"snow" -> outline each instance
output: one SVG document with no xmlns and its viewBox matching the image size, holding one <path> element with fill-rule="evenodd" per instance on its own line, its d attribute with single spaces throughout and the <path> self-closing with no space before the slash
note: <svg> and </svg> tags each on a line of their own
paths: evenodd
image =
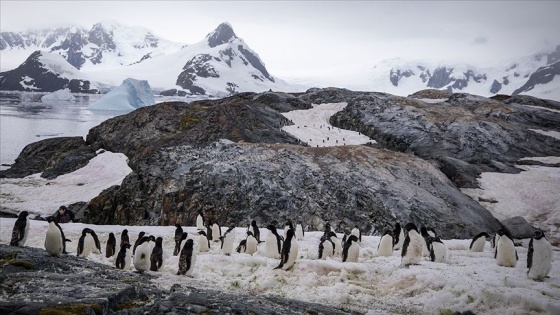
<svg viewBox="0 0 560 315">
<path fill-rule="evenodd" d="M 148 82 L 144 80 L 138 80 L 127 77 L 119 87 L 115 88 L 94 103 L 89 106 L 88 109 L 93 110 L 107 110 L 120 111 L 133 110 L 138 108 L 152 105 L 155 103 L 154 94 Z"/>
<path fill-rule="evenodd" d="M 521 93 L 522 95 L 524 94 L 540 98 L 553 100 L 560 101 L 560 75 L 555 75 L 551 82 L 544 84 L 537 84 L 534 88 L 529 91 Z"/>
<path fill-rule="evenodd" d="M 37 90 L 38 88 L 33 85 L 27 85 L 30 83 L 34 81 L 34 79 L 28 76 L 26 76 L 22 78 L 22 81 L 20 81 L 20 85 L 24 88 L 33 90 Z"/>
<path fill-rule="evenodd" d="M 81 78 L 85 77 L 79 70 L 74 67 L 64 59 L 61 55 L 53 53 L 42 51 L 38 61 L 43 64 L 44 68 L 54 73 L 71 79 L 76 78 Z"/>
<path fill-rule="evenodd" d="M 41 101 L 44 102 L 51 102 L 70 101 L 74 101 L 75 99 L 74 95 L 68 90 L 70 89 L 62 89 L 45 95 L 41 97 Z"/>
<path fill-rule="evenodd" d="M 164 238 L 165 264 L 160 272 L 147 272 L 155 285 L 168 290 L 174 284 L 217 289 L 229 292 L 257 295 L 269 295 L 325 304 L 370 314 L 412 313 L 436 314 L 470 310 L 478 314 L 560 314 L 560 264 L 558 248 L 554 248 L 552 272 L 542 283 L 528 279 L 526 272 L 527 247 L 516 247 L 520 259 L 515 268 L 497 266 L 488 241 L 482 253 L 469 252 L 470 239 L 442 240 L 449 248 L 450 258 L 448 263 L 435 263 L 425 260 L 408 268 L 401 268 L 400 250 L 389 257 L 378 257 L 376 252 L 380 237 L 363 235 L 358 263 L 342 263 L 340 257 L 317 261 L 319 240 L 323 232 L 307 231 L 303 240 L 298 242 L 299 252 L 295 265 L 290 271 L 273 270 L 279 263 L 278 259 L 264 257 L 262 243 L 254 256 L 236 253 L 224 257 L 216 243 L 212 242 L 210 253 L 198 253 L 193 277 L 177 276 L 178 256 L 172 256 L 175 226 L 116 226 L 69 223 L 61 225 L 67 238 L 72 240 L 67 249 L 71 255 L 76 253 L 76 244 L 83 228 L 88 227 L 96 231 L 102 243 L 103 253 L 110 231 L 119 239 L 121 231 L 126 228 L 133 242 L 140 231 Z M 79 201 L 88 201 L 103 189 L 119 184 L 130 171 L 124 155 L 105 152 L 97 156 L 84 168 L 50 181 L 34 175 L 21 179 L 1 179 L 0 184 L 2 209 L 15 213 L 26 209 L 33 214 L 50 215 L 60 206 Z M 526 171 L 516 174 L 482 173 L 480 181 L 482 189 L 474 192 L 495 199 L 498 203 L 486 205 L 498 214 L 508 217 L 519 214 L 530 218 L 536 226 L 549 229 L 560 224 L 559 210 L 560 173 L 558 168 L 535 166 L 519 166 Z M 317 105 L 310 110 L 287 113 L 297 125 L 308 124 L 307 134 L 319 131 L 328 132 L 328 118 L 346 105 L 341 103 Z M 43 248 L 48 222 L 32 220 L 27 246 Z M 15 218 L 0 218 L 0 243 L 9 243 Z M 91 254 L 88 259 L 114 267 L 114 257 L 106 259 L 103 255 Z M 245 227 L 237 227 L 235 231 L 235 247 L 245 236 Z M 550 163 L 560 162 L 560 157 L 530 158 Z M 189 226 L 183 229 L 196 241 L 196 227 Z M 260 222 L 262 239 L 266 237 L 265 222 Z M 315 134 L 312 143 L 325 137 Z M 554 236 L 546 232 L 549 239 Z M 316 125 L 312 130 L 313 118 Z"/>
<path fill-rule="evenodd" d="M 294 124 L 282 128 L 282 129 L 310 146 L 317 147 L 337 146 L 350 145 L 356 145 L 370 143 L 376 143 L 376 141 L 358 132 L 336 128 L 332 126 L 329 122 L 330 117 L 345 108 L 348 103 L 334 103 L 317 105 L 313 104 L 313 108 L 308 110 L 295 110 L 283 114 L 286 118 L 291 120 Z"/>
</svg>

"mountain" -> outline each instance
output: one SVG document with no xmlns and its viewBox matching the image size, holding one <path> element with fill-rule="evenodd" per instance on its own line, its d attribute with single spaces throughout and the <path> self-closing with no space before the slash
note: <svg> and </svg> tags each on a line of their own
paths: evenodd
<svg viewBox="0 0 560 315">
<path fill-rule="evenodd" d="M 30 33 L 26 35 L 10 33 L 2 33 L 2 55 L 7 51 L 24 51 L 29 47 L 45 47 L 49 43 L 48 49 L 53 54 L 58 54 L 85 76 L 94 81 L 116 86 L 129 77 L 141 80 L 147 80 L 155 90 L 178 90 L 173 93 L 183 93 L 203 95 L 225 96 L 239 92 L 260 92 L 272 89 L 285 91 L 296 89 L 283 81 L 273 77 L 267 70 L 259 56 L 241 38 L 237 37 L 230 24 L 222 23 L 201 41 L 191 45 L 184 45 L 180 48 L 155 37 L 148 32 L 112 24 L 98 24 L 86 33 L 83 29 L 59 29 L 55 31 Z M 26 76 L 26 67 L 18 66 L 17 78 L 11 79 L 15 84 L 0 87 L 4 89 L 21 89 L 16 83 Z M 9 74 L 5 72 L 0 74 L 5 77 Z"/>
<path fill-rule="evenodd" d="M 179 50 L 184 45 L 160 38 L 144 28 L 123 26 L 115 22 L 96 23 L 90 30 L 79 27 L 69 27 L 52 29 L 34 30 L 22 32 L 0 32 L 0 49 L 3 55 L 7 54 L 12 57 L 39 50 L 60 54 L 75 68 L 80 69 L 122 66 L 141 62 L 147 59 Z"/>
<path fill-rule="evenodd" d="M 408 95 L 420 90 L 428 88 L 445 90 L 452 93 L 462 92 L 485 96 L 500 94 L 516 95 L 521 93 L 539 97 L 560 100 L 560 93 L 556 92 L 560 90 L 560 79 L 554 80 L 554 77 L 558 72 L 556 63 L 560 57 L 560 45 L 552 52 L 536 54 L 520 58 L 501 67 L 487 68 L 480 68 L 473 65 L 435 62 L 402 60 L 398 58 L 387 60 L 376 65 L 372 68 L 371 77 L 376 90 L 399 95 Z"/>
<path fill-rule="evenodd" d="M 44 92 L 51 92 L 68 88 L 71 92 L 78 93 L 98 93 L 101 85 L 96 83 L 92 84 L 86 77 L 70 64 L 61 55 L 40 51 L 35 51 L 18 67 L 12 70 L 0 73 L 0 90 L 7 90 L 29 91 Z"/>
</svg>

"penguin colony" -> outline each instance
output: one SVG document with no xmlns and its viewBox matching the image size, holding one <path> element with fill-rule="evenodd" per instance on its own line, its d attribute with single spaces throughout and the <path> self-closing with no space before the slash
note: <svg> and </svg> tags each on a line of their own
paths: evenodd
<svg viewBox="0 0 560 315">
<path fill-rule="evenodd" d="M 393 256 L 394 251 L 401 249 L 401 267 L 407 268 L 425 259 L 433 262 L 446 263 L 449 259 L 448 248 L 433 229 L 422 226 L 419 232 L 415 224 L 409 223 L 403 227 L 397 222 L 393 230 L 385 230 L 377 247 L 377 256 Z M 110 233 L 105 248 L 105 257 L 115 257 L 115 265 L 116 269 L 129 270 L 133 265 L 137 272 L 160 271 L 165 261 L 163 238 L 140 232 L 133 246 L 129 242 L 128 230 L 124 229 L 120 236 L 120 243 L 117 252 L 117 241 L 114 233 Z M 264 243 L 263 255 L 270 258 L 280 259 L 279 265 L 275 269 L 288 270 L 295 265 L 298 254 L 298 241 L 303 240 L 305 234 L 301 221 L 294 227 L 291 221 L 286 222 L 284 235 L 279 235 L 275 225 L 267 225 L 268 232 L 264 241 L 260 241 L 260 230 L 254 219 L 247 229 L 245 239 L 241 240 L 235 251 L 242 254 L 255 255 L 259 244 Z M 174 238 L 175 244 L 173 256 L 179 255 L 178 275 L 192 276 L 197 253 L 209 252 L 211 245 L 210 241 L 219 242 L 221 251 L 224 255 L 230 255 L 234 252 L 235 227 L 231 225 L 223 235 L 220 226 L 215 221 L 208 221 L 208 225 L 203 226 L 203 214 L 199 212 L 196 222 L 198 232 L 195 236 L 198 246 L 194 246 L 194 240 L 177 223 Z M 344 262 L 358 263 L 362 233 L 357 225 L 351 232 L 345 231 L 342 241 L 328 222 L 318 245 L 318 260 L 339 257 Z M 472 238 L 469 248 L 470 252 L 484 252 L 487 239 L 491 239 L 491 245 L 497 265 L 505 267 L 515 267 L 519 260 L 512 236 L 506 228 L 500 228 L 492 238 L 487 232 L 482 232 Z M 536 230 L 530 241 L 527 256 L 527 274 L 530 279 L 541 281 L 548 276 L 551 270 L 553 249 L 542 231 Z M 62 228 L 52 217 L 47 217 L 48 226 L 44 244 L 47 254 L 56 257 L 66 254 L 66 242 L 72 242 L 65 238 Z M 102 254 L 100 241 L 92 228 L 84 228 L 77 244 L 77 256 L 86 258 L 91 254 Z M 29 233 L 30 222 L 28 211 L 22 211 L 15 222 L 10 243 L 11 246 L 24 246 Z"/>
</svg>

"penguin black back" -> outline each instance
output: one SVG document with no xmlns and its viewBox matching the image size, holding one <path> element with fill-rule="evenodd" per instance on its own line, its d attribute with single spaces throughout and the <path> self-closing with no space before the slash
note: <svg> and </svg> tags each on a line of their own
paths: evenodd
<svg viewBox="0 0 560 315">
<path fill-rule="evenodd" d="M 25 238 L 26 228 L 29 229 L 29 227 L 27 227 L 27 222 L 28 224 L 27 218 L 29 214 L 28 211 L 23 211 L 19 213 L 18 218 L 15 222 L 14 225 L 12 232 L 12 236 L 10 244 L 12 246 L 19 246 L 20 241 L 21 241 Z"/>
<path fill-rule="evenodd" d="M 125 267 L 126 261 L 127 249 L 130 249 L 131 247 L 132 246 L 128 243 L 124 243 L 120 248 L 118 255 L 117 253 L 117 258 L 115 262 L 118 269 L 124 269 Z"/>
<path fill-rule="evenodd" d="M 124 229 L 121 234 L 121 238 L 120 247 L 122 248 L 124 243 L 130 244 L 129 236 L 128 234 L 128 230 L 126 229 Z"/>
<path fill-rule="evenodd" d="M 152 271 L 157 271 L 162 267 L 163 261 L 163 250 L 162 245 L 163 239 L 162 237 L 158 237 L 155 242 L 156 243 L 152 251 L 150 259 L 151 264 L 150 269 Z"/>
<path fill-rule="evenodd" d="M 260 231 L 257 225 L 256 220 L 252 220 L 251 225 L 253 229 L 253 236 L 256 238 L 257 242 L 260 242 Z"/>
<path fill-rule="evenodd" d="M 109 237 L 106 246 L 106 255 L 105 253 L 106 258 L 112 257 L 115 253 L 116 249 L 116 239 L 114 233 L 110 232 Z"/>
<path fill-rule="evenodd" d="M 295 233 L 294 229 L 290 228 L 287 232 L 285 241 L 284 241 L 281 252 L 281 260 L 279 265 L 274 269 L 279 269 L 283 267 L 283 266 L 288 260 L 291 248 L 291 244 L 292 240 L 294 237 Z"/>
<path fill-rule="evenodd" d="M 143 231 L 142 230 L 139 234 L 137 239 L 134 244 L 133 249 L 133 254 L 134 254 L 137 247 L 139 246 L 142 239 L 145 236 L 145 232 Z"/>
<path fill-rule="evenodd" d="M 344 244 L 342 254 L 342 261 L 344 262 L 346 261 L 348 257 L 348 253 L 350 248 L 351 247 L 353 242 L 358 242 L 358 237 L 355 235 L 350 235 Z"/>
<path fill-rule="evenodd" d="M 393 245 L 397 244 L 399 241 L 400 234 L 401 232 L 401 228 L 400 223 L 397 222 L 393 231 Z"/>
<path fill-rule="evenodd" d="M 478 234 L 477 234 L 472 240 L 470 244 L 469 249 L 472 249 L 473 245 L 479 238 L 483 237 L 488 238 L 490 237 L 488 233 L 486 232 L 482 232 Z"/>
<path fill-rule="evenodd" d="M 270 230 L 271 233 L 275 235 L 277 244 L 277 247 L 280 255 L 282 255 L 281 248 L 282 246 L 281 241 L 282 239 L 280 235 L 278 234 L 275 226 L 271 224 L 266 227 Z"/>
<path fill-rule="evenodd" d="M 194 244 L 192 239 L 188 239 L 185 243 L 185 244 L 180 253 L 179 264 L 179 269 L 177 275 L 184 275 L 190 268 L 191 270 L 191 265 L 193 253 L 193 244 Z"/>
</svg>

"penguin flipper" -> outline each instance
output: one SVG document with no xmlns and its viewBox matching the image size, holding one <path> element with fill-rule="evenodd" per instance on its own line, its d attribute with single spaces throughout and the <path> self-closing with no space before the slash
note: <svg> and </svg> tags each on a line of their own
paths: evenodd
<svg viewBox="0 0 560 315">
<path fill-rule="evenodd" d="M 527 268 L 529 268 L 529 270 L 532 266 L 532 261 L 534 249 L 533 246 L 533 238 L 532 238 L 529 244 L 529 247 L 527 257 Z"/>
<path fill-rule="evenodd" d="M 285 265 L 283 264 L 285 263 L 281 262 L 280 263 L 277 267 L 276 267 L 272 270 L 280 269 Z"/>
</svg>

